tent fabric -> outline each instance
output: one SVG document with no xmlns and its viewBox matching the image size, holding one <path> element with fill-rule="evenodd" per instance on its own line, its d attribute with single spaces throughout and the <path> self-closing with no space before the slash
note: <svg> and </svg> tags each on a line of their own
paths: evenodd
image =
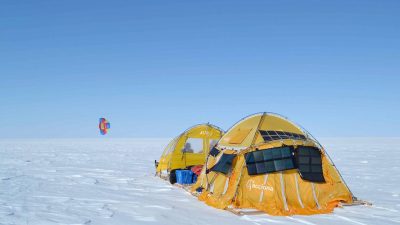
<svg viewBox="0 0 400 225">
<path fill-rule="evenodd" d="M 269 113 L 260 113 L 248 117 L 236 124 L 221 138 L 216 147 L 221 152 L 215 156 L 209 156 L 207 161 L 196 183 L 192 187 L 193 194 L 198 190 L 203 190 L 197 198 L 211 206 L 222 209 L 232 208 L 251 208 L 265 212 L 271 215 L 283 216 L 290 215 L 306 215 L 326 213 L 332 212 L 334 208 L 338 206 L 340 202 L 347 203 L 352 203 L 353 195 L 345 183 L 324 149 L 308 132 L 281 116 Z M 276 160 L 288 159 L 295 165 L 286 164 L 285 170 L 264 170 L 259 173 L 249 173 L 249 164 L 257 161 L 250 158 L 257 155 L 260 165 L 260 170 L 266 163 Z M 226 174 L 214 171 L 206 172 L 220 161 L 226 153 L 235 155 L 230 172 Z M 280 137 L 266 139 L 262 131 L 281 131 L 268 134 L 275 134 Z M 304 168 L 308 166 L 310 174 L 304 173 Z M 321 168 L 321 174 L 317 167 Z M 302 163 L 298 163 L 299 158 Z"/>
</svg>

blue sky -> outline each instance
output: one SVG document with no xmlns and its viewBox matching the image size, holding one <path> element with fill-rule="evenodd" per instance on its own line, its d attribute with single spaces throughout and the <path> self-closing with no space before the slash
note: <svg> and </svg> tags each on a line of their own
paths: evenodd
<svg viewBox="0 0 400 225">
<path fill-rule="evenodd" d="M 257 112 L 270 111 L 283 114 L 306 128 L 317 137 L 370 136 L 400 136 L 400 28 L 400 1 L 236 1 L 232 0 L 198 1 L 17 1 L 7 0 L 0 3 L 0 118 L 1 123 L 0 138 L 38 138 L 99 137 L 97 125 L 99 116 L 110 119 L 112 129 L 107 137 L 172 137 L 193 124 L 210 122 L 227 129 L 244 116 Z"/>
</svg>

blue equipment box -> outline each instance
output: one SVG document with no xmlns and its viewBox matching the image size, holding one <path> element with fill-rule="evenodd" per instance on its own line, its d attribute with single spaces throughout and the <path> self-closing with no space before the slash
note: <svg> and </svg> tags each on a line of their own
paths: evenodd
<svg viewBox="0 0 400 225">
<path fill-rule="evenodd" d="M 190 170 L 177 170 L 175 171 L 176 175 L 176 179 L 177 183 L 182 184 L 191 184 L 195 182 L 196 179 L 197 181 L 197 176 Z"/>
</svg>

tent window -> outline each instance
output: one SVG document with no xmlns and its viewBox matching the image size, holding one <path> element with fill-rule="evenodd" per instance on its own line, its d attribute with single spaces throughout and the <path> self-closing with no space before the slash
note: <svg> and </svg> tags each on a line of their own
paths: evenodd
<svg viewBox="0 0 400 225">
<path fill-rule="evenodd" d="M 176 142 L 177 138 L 176 138 L 168 144 L 163 154 L 163 155 L 167 155 L 173 152 L 175 148 L 176 144 Z"/>
<path fill-rule="evenodd" d="M 296 168 L 293 153 L 293 148 L 288 146 L 284 147 L 281 147 L 262 150 L 258 150 L 253 152 L 245 153 L 246 164 L 248 171 L 249 175 L 255 175 L 269 173 L 286 170 L 292 169 Z"/>
<path fill-rule="evenodd" d="M 211 171 L 220 172 L 226 174 L 228 174 L 231 169 L 233 160 L 236 156 L 235 154 L 223 154 L 219 160 L 211 169 Z"/>
<path fill-rule="evenodd" d="M 319 149 L 314 147 L 299 146 L 297 149 L 297 159 L 298 169 L 301 176 L 303 180 L 305 180 L 313 182 L 325 182 L 324 176 L 323 175 L 322 164 L 321 153 Z"/>
<path fill-rule="evenodd" d="M 199 138 L 188 138 L 182 150 L 182 152 L 187 153 L 202 153 L 203 151 L 203 139 Z"/>
<path fill-rule="evenodd" d="M 169 147 L 168 145 L 168 148 L 165 155 L 166 155 L 172 152 L 174 148 L 174 145 L 170 145 Z"/>
<path fill-rule="evenodd" d="M 306 140 L 306 138 L 304 135 L 290 132 L 283 131 L 265 130 L 259 130 L 259 131 L 265 142 L 276 140 L 290 139 L 299 140 Z"/>
</svg>

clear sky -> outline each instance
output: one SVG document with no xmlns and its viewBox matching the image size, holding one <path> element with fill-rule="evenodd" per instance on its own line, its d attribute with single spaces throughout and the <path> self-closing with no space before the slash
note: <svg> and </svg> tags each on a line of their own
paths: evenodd
<svg viewBox="0 0 400 225">
<path fill-rule="evenodd" d="M 98 1 L 26 1 L 4 0 L 0 4 L 0 138 L 33 138 L 100 137 L 97 125 L 99 117 L 106 117 L 111 123 L 110 137 L 173 137 L 193 124 L 210 122 L 227 129 L 241 118 L 256 112 L 269 111 L 283 114 L 306 128 L 317 137 L 370 136 L 400 136 L 400 1 L 316 1 L 275 1 L 270 0 L 250 1 L 221 0 L 211 1 Z"/>
</svg>

